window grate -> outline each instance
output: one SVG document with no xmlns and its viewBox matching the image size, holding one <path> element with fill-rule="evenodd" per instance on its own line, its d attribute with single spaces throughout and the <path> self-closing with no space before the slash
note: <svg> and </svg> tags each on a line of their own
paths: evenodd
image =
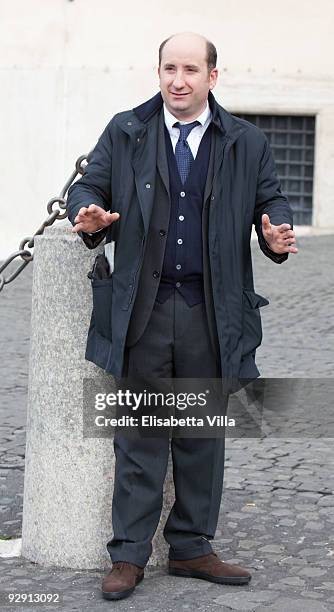
<svg viewBox="0 0 334 612">
<path fill-rule="evenodd" d="M 288 198 L 294 213 L 294 224 L 312 225 L 313 183 L 315 127 L 315 117 L 307 116 L 266 115 L 248 114 L 242 114 L 236 113 L 235 115 L 253 123 L 261 129 L 267 136 L 273 153 L 279 178 L 281 182 L 282 191 Z"/>
</svg>

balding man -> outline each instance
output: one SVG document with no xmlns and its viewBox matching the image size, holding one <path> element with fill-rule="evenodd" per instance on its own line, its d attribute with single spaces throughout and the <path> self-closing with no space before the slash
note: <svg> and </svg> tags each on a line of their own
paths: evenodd
<svg viewBox="0 0 334 612">
<path fill-rule="evenodd" d="M 87 246 L 93 249 L 106 236 L 106 248 L 115 243 L 114 268 L 112 272 L 93 276 L 94 305 L 87 342 L 86 358 L 116 377 L 140 377 L 144 379 L 215 379 L 231 381 L 256 378 L 260 374 L 255 364 L 255 351 L 261 342 L 262 334 L 259 308 L 269 301 L 254 292 L 250 247 L 252 224 L 256 227 L 260 249 L 274 262 L 281 263 L 296 251 L 290 204 L 281 191 L 267 139 L 257 127 L 228 113 L 215 99 L 212 93 L 217 81 L 216 50 L 213 44 L 197 34 L 184 33 L 172 36 L 161 44 L 159 54 L 160 93 L 132 110 L 117 114 L 106 127 L 90 156 L 85 173 L 69 190 L 68 205 L 69 219 Z M 247 570 L 220 560 L 212 548 L 221 501 L 224 465 L 224 437 L 172 437 L 171 444 L 176 499 L 163 531 L 169 546 L 169 573 L 186 577 L 195 577 L 222 584 L 247 584 L 251 577 Z M 113 538 L 106 544 L 114 566 L 102 582 L 102 594 L 107 599 L 120 599 L 129 596 L 144 576 L 144 569 L 152 550 L 151 542 L 161 514 L 163 489 L 169 453 L 169 436 L 132 438 L 117 432 L 114 441 L 116 463 L 113 502 Z"/>
</svg>

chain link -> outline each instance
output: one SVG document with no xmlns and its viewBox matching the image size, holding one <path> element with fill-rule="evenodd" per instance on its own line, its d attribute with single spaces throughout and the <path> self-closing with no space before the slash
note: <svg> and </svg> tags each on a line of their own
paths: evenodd
<svg viewBox="0 0 334 612">
<path fill-rule="evenodd" d="M 26 266 L 29 262 L 33 260 L 33 253 L 29 249 L 33 249 L 35 236 L 43 234 L 46 227 L 50 226 L 54 223 L 56 219 L 61 220 L 67 218 L 67 206 L 66 195 L 69 188 L 79 174 L 83 175 L 87 164 L 87 155 L 82 155 L 75 161 L 75 168 L 61 191 L 60 195 L 51 199 L 47 204 L 48 217 L 42 223 L 33 235 L 23 238 L 19 245 L 19 249 L 7 257 L 0 267 L 0 292 L 4 286 L 15 279 L 18 275 Z M 2 273 L 12 261 L 19 257 L 23 260 L 13 273 L 6 277 Z M 54 204 L 58 204 L 59 208 L 53 208 Z"/>
</svg>

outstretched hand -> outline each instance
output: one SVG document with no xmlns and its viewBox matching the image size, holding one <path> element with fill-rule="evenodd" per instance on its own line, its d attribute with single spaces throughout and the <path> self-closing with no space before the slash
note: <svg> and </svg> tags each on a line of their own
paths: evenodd
<svg viewBox="0 0 334 612">
<path fill-rule="evenodd" d="M 298 248 L 290 245 L 296 244 L 295 233 L 291 228 L 291 225 L 284 223 L 280 225 L 274 225 L 270 223 L 269 215 L 263 213 L 262 218 L 262 232 L 265 240 L 271 250 L 277 254 L 286 253 L 298 253 Z"/>
<path fill-rule="evenodd" d="M 110 213 L 101 208 L 101 207 L 91 203 L 88 207 L 82 207 L 74 219 L 75 225 L 72 229 L 72 232 L 77 232 L 81 231 L 91 233 L 103 228 L 118 220 L 120 216 L 118 212 Z"/>
</svg>

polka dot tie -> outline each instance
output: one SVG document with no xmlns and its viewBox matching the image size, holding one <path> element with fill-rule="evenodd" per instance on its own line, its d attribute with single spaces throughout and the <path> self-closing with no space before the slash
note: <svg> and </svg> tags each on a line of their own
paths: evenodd
<svg viewBox="0 0 334 612">
<path fill-rule="evenodd" d="M 187 141 L 187 139 L 192 129 L 201 123 L 196 121 L 188 124 L 181 124 L 177 122 L 172 126 L 179 128 L 180 132 L 179 139 L 176 144 L 175 151 L 175 155 L 178 168 L 182 183 L 183 185 L 186 181 L 190 171 L 192 163 L 194 160 L 190 147 Z"/>
</svg>

